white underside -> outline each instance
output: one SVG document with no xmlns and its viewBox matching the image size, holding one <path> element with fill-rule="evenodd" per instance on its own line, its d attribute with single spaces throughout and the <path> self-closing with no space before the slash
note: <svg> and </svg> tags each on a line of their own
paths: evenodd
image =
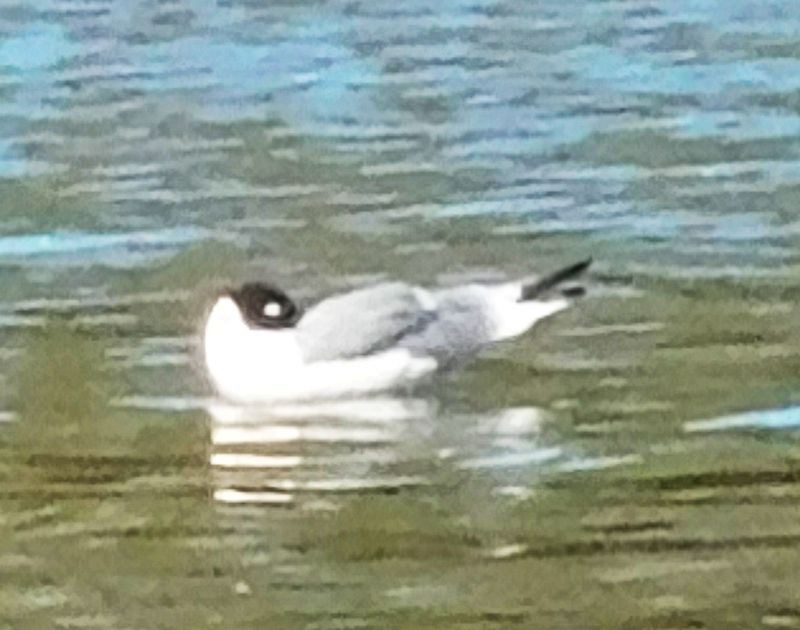
<svg viewBox="0 0 800 630">
<path fill-rule="evenodd" d="M 250 329 L 243 320 L 235 303 L 230 298 L 221 298 L 213 308 L 206 325 L 204 343 L 206 367 L 215 386 L 223 397 L 240 404 L 248 404 L 355 397 L 406 387 L 434 372 L 438 366 L 434 358 L 414 355 L 406 349 L 397 348 L 364 357 L 325 361 L 305 362 L 293 329 Z M 474 291 L 487 303 L 493 341 L 516 336 L 526 331 L 537 321 L 565 308 L 566 300 L 547 302 L 517 302 L 521 287 L 517 283 L 492 287 L 475 286 Z M 425 292 L 426 301 L 434 299 L 432 294 Z"/>
<path fill-rule="evenodd" d="M 305 363 L 292 329 L 266 330 L 250 329 L 242 320 L 235 303 L 223 297 L 213 309 L 206 326 L 204 344 L 206 365 L 212 380 L 221 395 L 235 402 L 248 404 L 316 399 L 331 399 L 362 395 L 389 390 L 408 385 L 435 371 L 437 364 L 433 358 L 414 356 L 406 349 L 395 349 L 361 358 Z"/>
<path fill-rule="evenodd" d="M 550 301 L 518 301 L 521 291 L 521 286 L 518 282 L 503 285 L 485 287 L 476 285 L 475 290 L 481 292 L 490 308 L 493 330 L 493 340 L 498 341 L 519 336 L 528 330 L 537 322 L 567 308 L 568 302 L 563 298 Z"/>
</svg>

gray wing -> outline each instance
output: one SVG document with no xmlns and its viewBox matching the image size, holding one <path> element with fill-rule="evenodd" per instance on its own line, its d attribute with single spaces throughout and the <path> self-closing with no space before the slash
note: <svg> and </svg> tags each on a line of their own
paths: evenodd
<svg viewBox="0 0 800 630">
<path fill-rule="evenodd" d="M 481 291 L 476 286 L 463 286 L 449 289 L 443 289 L 430 293 L 435 302 L 435 315 L 426 326 L 411 331 L 399 341 L 399 345 L 417 353 L 434 356 L 442 365 L 475 353 L 492 340 L 492 330 L 488 305 Z"/>
<path fill-rule="evenodd" d="M 387 283 L 326 299 L 308 311 L 297 324 L 296 335 L 306 361 L 320 361 L 364 356 L 397 346 L 401 340 L 428 327 L 436 318 L 435 311 L 424 307 L 413 288 L 402 283 Z"/>
</svg>

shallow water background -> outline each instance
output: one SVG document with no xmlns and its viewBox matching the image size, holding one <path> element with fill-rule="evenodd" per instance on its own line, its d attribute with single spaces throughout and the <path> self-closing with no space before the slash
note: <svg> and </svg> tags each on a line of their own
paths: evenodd
<svg viewBox="0 0 800 630">
<path fill-rule="evenodd" d="M 0 628 L 713 628 L 800 627 L 800 352 L 797 238 L 800 233 L 800 6 L 792 0 L 556 1 L 471 0 L 338 2 L 2 0 L 0 15 Z M 216 288 L 245 277 L 270 277 L 304 301 L 384 278 L 439 284 L 515 277 L 590 255 L 595 256 L 588 297 L 577 307 L 412 396 L 344 404 L 241 410 L 214 401 L 198 367 L 197 328 Z"/>
</svg>

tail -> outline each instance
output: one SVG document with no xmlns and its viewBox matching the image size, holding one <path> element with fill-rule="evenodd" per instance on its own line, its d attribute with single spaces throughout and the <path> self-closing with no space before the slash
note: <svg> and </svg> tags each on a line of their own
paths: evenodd
<svg viewBox="0 0 800 630">
<path fill-rule="evenodd" d="M 587 269 L 592 263 L 591 257 L 584 260 L 561 269 L 530 283 L 523 283 L 518 301 L 521 302 L 539 299 L 550 290 L 562 283 L 570 279 L 579 275 Z M 562 294 L 566 297 L 577 297 L 583 294 L 585 291 L 583 287 L 570 287 L 562 290 Z"/>
</svg>

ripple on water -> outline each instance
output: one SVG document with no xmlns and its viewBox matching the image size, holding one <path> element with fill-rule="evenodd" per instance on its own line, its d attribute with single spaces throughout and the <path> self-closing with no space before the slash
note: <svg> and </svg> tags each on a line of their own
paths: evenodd
<svg viewBox="0 0 800 630">
<path fill-rule="evenodd" d="M 728 415 L 716 418 L 686 422 L 683 427 L 686 432 L 693 433 L 755 429 L 771 430 L 792 429 L 800 427 L 800 407 L 793 406 L 784 408 L 761 410 L 738 414 Z"/>
<path fill-rule="evenodd" d="M 206 232 L 194 227 L 166 229 L 120 233 L 78 232 L 59 232 L 40 234 L 28 234 L 8 236 L 0 236 L 0 257 L 21 258 L 30 264 L 31 258 L 38 257 L 75 255 L 99 252 L 114 252 L 117 256 L 121 253 L 177 247 L 198 241 L 206 236 Z M 86 264 L 85 260 L 81 260 L 79 264 Z"/>
</svg>

